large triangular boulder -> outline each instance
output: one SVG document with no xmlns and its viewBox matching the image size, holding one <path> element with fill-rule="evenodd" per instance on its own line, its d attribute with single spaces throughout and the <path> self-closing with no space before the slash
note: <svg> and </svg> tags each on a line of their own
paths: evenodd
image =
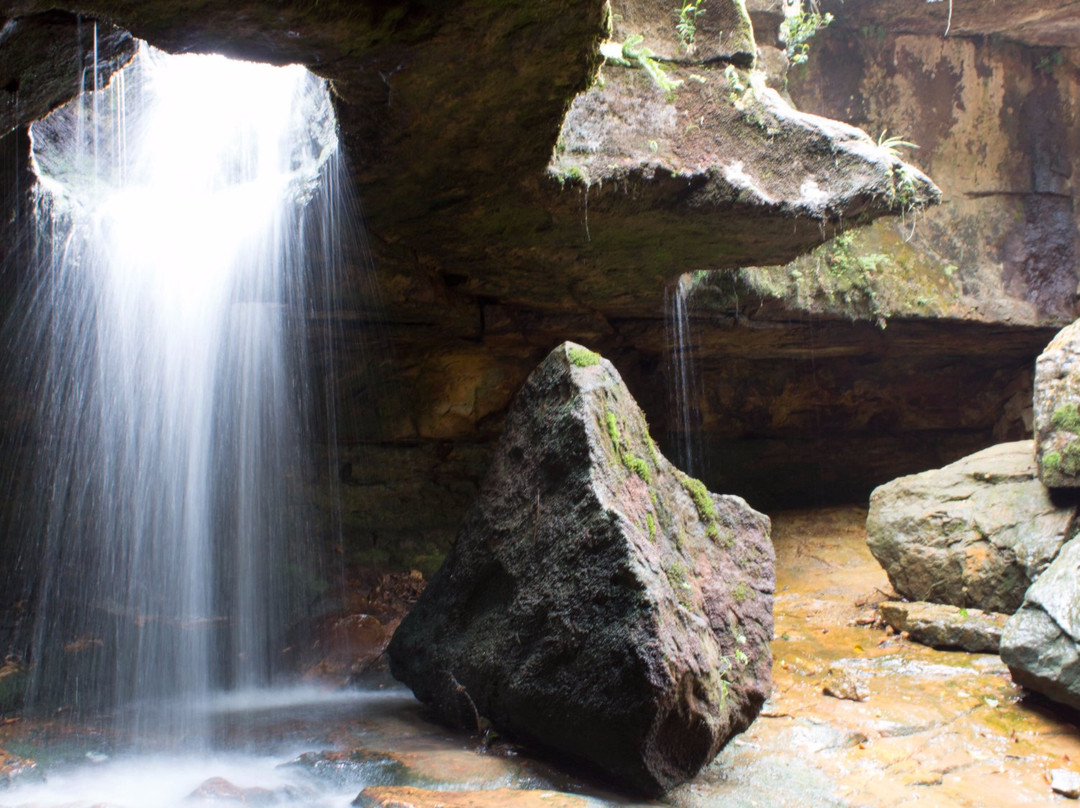
<svg viewBox="0 0 1080 808">
<path fill-rule="evenodd" d="M 995 445 L 939 469 L 901 477 L 873 490 L 867 522 L 869 548 L 887 573 L 896 591 L 908 599 L 1012 614 L 1021 604 L 1028 587 L 1051 562 L 1072 533 L 1077 508 L 1073 504 L 1055 501 L 1038 479 L 1032 440 Z"/>
<path fill-rule="evenodd" d="M 445 719 L 471 731 L 491 725 L 507 735 L 587 764 L 625 789 L 655 795 L 694 776 L 733 735 L 749 727 L 770 691 L 774 572 L 769 520 L 736 497 L 710 494 L 701 483 L 679 472 L 656 450 L 643 415 L 612 365 L 583 347 L 567 343 L 554 350 L 530 376 L 511 407 L 488 475 L 447 559 L 395 635 L 389 649 L 392 672 Z"/>
<path fill-rule="evenodd" d="M 1044 484 L 1053 488 L 1080 488 L 1080 384 L 1080 320 L 1061 330 L 1049 344 L 1037 360 L 1034 384 L 1034 421 L 1039 475 Z"/>
</svg>

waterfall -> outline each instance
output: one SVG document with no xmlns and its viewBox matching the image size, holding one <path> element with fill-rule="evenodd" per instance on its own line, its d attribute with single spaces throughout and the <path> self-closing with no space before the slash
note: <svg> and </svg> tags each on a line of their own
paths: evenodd
<svg viewBox="0 0 1080 808">
<path fill-rule="evenodd" d="M 324 239 L 338 169 L 336 123 L 326 84 L 298 66 L 271 67 L 211 56 L 169 55 L 143 45 L 131 65 L 31 127 L 33 163 L 37 176 L 38 257 L 16 352 L 31 368 L 38 435 L 34 445 L 34 551 L 38 557 L 31 704 L 70 707 L 83 714 L 121 707 L 135 731 L 163 730 L 175 737 L 197 737 L 202 731 L 187 704 L 215 690 L 267 686 L 280 675 L 287 623 L 314 595 L 313 526 L 302 499 L 313 472 L 310 422 L 316 408 L 305 369 L 312 287 L 306 255 L 334 253 Z"/>
<path fill-rule="evenodd" d="M 669 443 L 674 449 L 675 465 L 691 476 L 700 477 L 706 473 L 705 459 L 700 440 L 700 413 L 697 403 L 701 394 L 700 384 L 695 365 L 695 348 L 689 313 L 689 302 L 694 283 L 693 273 L 686 273 L 665 290 L 665 327 L 668 351 L 667 371 L 669 408 Z"/>
</svg>

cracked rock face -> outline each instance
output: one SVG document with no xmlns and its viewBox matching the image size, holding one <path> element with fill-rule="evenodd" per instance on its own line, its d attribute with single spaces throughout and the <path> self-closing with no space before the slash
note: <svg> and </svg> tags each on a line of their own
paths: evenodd
<svg viewBox="0 0 1080 808">
<path fill-rule="evenodd" d="M 611 363 L 569 342 L 553 351 L 528 380 L 512 406 L 488 476 L 448 558 L 394 636 L 389 649 L 392 672 L 450 723 L 474 731 L 490 724 L 505 733 L 588 764 L 627 790 L 656 795 L 694 776 L 733 735 L 748 728 L 770 691 L 774 572 L 769 520 L 736 497 L 714 495 L 676 469 L 654 447 L 643 416 Z"/>
<path fill-rule="evenodd" d="M 922 600 L 996 612 L 1013 613 L 1021 604 L 1026 590 L 1058 553 L 1072 532 L 1076 511 L 1075 505 L 1057 505 L 1037 477 L 1032 440 L 994 446 L 939 469 L 900 478 L 877 488 L 871 496 L 867 525 L 869 548 L 886 571 L 897 592 L 911 600 Z"/>
</svg>

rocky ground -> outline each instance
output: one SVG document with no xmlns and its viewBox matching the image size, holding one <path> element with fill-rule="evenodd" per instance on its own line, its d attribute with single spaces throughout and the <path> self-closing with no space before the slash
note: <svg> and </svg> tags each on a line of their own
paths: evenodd
<svg viewBox="0 0 1080 808">
<path fill-rule="evenodd" d="M 773 519 L 777 554 L 776 639 L 773 644 L 775 691 L 758 721 L 694 781 L 670 793 L 663 803 L 628 802 L 564 774 L 497 740 L 486 745 L 450 733 L 429 721 L 422 708 L 399 686 L 382 679 L 367 680 L 372 688 L 355 701 L 251 715 L 220 736 L 234 748 L 271 757 L 272 778 L 232 773 L 219 758 L 189 783 L 176 784 L 177 804 L 260 802 L 279 805 L 344 806 L 361 792 L 364 806 L 499 806 L 670 805 L 676 808 L 731 806 L 854 808 L 1044 806 L 1067 804 L 1050 786 L 1053 770 L 1080 771 L 1080 734 L 1075 713 L 1024 694 L 996 655 L 934 651 L 875 625 L 875 604 L 893 596 L 886 577 L 866 548 L 863 508 L 783 513 Z M 0 784 L 0 806 L 129 804 L 116 794 L 25 791 L 44 774 L 49 784 L 61 780 L 59 769 L 74 760 L 105 770 L 131 764 L 108 758 L 114 741 L 87 728 L 61 733 L 48 724 L 23 720 L 0 726 Z"/>
</svg>

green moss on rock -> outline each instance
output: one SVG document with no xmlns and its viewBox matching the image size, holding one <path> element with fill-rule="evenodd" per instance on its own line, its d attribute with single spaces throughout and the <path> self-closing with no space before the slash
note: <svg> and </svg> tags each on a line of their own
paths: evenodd
<svg viewBox="0 0 1080 808">
<path fill-rule="evenodd" d="M 1055 472 L 1059 472 L 1061 467 L 1062 458 L 1060 452 L 1049 452 L 1042 457 L 1042 466 L 1046 471 Z"/>
<path fill-rule="evenodd" d="M 1076 434 L 1080 434 L 1080 410 L 1076 403 L 1069 402 L 1059 407 L 1053 412 L 1051 419 L 1051 424 L 1054 428 L 1064 430 Z"/>
<path fill-rule="evenodd" d="M 599 354 L 581 346 L 570 346 L 568 349 L 568 358 L 573 365 L 580 368 L 585 368 L 594 366 L 599 364 L 601 358 Z"/>
<path fill-rule="evenodd" d="M 622 453 L 622 462 L 627 468 L 646 482 L 651 482 L 651 473 L 648 463 L 643 459 L 629 452 Z"/>
<path fill-rule="evenodd" d="M 605 415 L 605 420 L 608 434 L 617 451 L 620 447 L 621 441 L 621 435 L 618 424 L 618 419 L 614 412 L 607 411 Z"/>
<path fill-rule="evenodd" d="M 1072 441 L 1061 451 L 1060 472 L 1068 477 L 1076 477 L 1080 476 L 1080 441 Z"/>
<path fill-rule="evenodd" d="M 680 482 L 693 502 L 703 522 L 712 522 L 715 518 L 715 511 L 711 497 L 704 483 L 685 474 L 679 474 Z"/>
</svg>

